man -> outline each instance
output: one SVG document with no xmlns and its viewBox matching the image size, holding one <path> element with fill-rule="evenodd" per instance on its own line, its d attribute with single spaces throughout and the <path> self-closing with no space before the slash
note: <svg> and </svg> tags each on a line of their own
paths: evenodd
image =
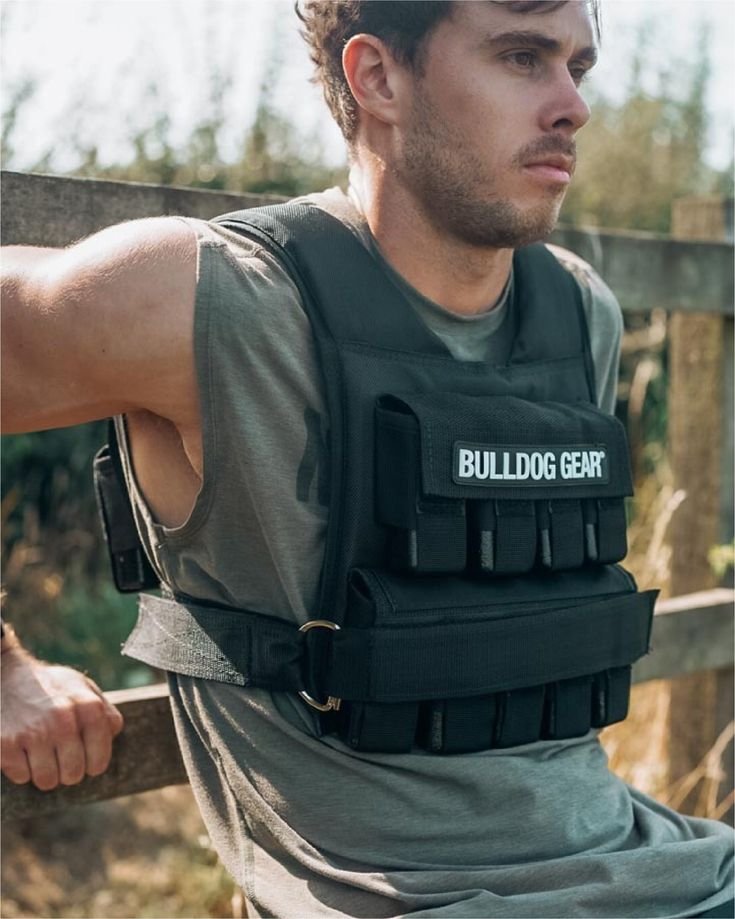
<svg viewBox="0 0 735 919">
<path fill-rule="evenodd" d="M 124 470 L 140 534 L 161 578 L 177 594 L 302 624 L 315 617 L 330 497 L 325 436 L 331 422 L 311 327 L 294 281 L 268 246 L 215 224 L 165 217 L 111 228 L 66 250 L 7 249 L 4 415 L 7 431 L 41 429 L 116 415 Z M 595 733 L 445 757 L 419 749 L 393 754 L 355 749 L 330 732 L 320 736 L 315 713 L 292 693 L 272 692 L 171 673 L 170 686 L 175 720 L 195 794 L 220 857 L 245 891 L 255 916 L 660 916 L 729 915 L 731 842 L 725 826 L 673 814 L 610 775 Z M 594 20 L 586 2 L 430 3 L 305 3 L 301 16 L 328 102 L 349 144 L 352 169 L 348 196 L 334 189 L 305 201 L 339 218 L 456 361 L 503 364 L 515 342 L 513 250 L 544 237 L 554 225 L 575 165 L 575 137 L 590 115 L 578 88 L 596 58 Z M 49 789 L 103 769 L 120 720 L 94 689 L 71 671 L 51 669 L 13 648 L 4 654 L 3 681 L 7 705 L 2 769 L 11 780 Z M 599 406 L 611 412 L 621 323 L 615 300 L 590 268 L 567 253 L 556 253 L 581 295 Z M 146 637 L 132 637 L 129 653 L 146 657 Z"/>
</svg>

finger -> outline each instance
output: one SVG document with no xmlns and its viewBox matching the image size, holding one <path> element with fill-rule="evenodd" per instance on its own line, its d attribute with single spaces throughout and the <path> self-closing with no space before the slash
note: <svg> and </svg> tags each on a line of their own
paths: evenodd
<svg viewBox="0 0 735 919">
<path fill-rule="evenodd" d="M 107 720 L 113 735 L 116 736 L 123 730 L 124 724 L 124 718 L 118 709 L 113 705 L 106 702 L 107 707 L 106 714 Z"/>
<path fill-rule="evenodd" d="M 82 739 L 84 746 L 86 765 L 86 774 L 92 776 L 100 775 L 105 772 L 109 765 L 111 759 L 112 745 L 112 735 L 109 724 L 105 718 L 93 722 L 82 729 Z"/>
<path fill-rule="evenodd" d="M 111 756 L 112 732 L 108 712 L 109 706 L 100 693 L 93 698 L 77 703 L 75 713 L 85 751 L 86 773 L 93 776 L 103 773 L 108 767 Z"/>
<path fill-rule="evenodd" d="M 85 675 L 86 681 L 89 687 L 99 698 L 104 703 L 105 711 L 114 737 L 122 731 L 124 724 L 124 720 L 122 715 L 118 709 L 106 699 L 104 693 L 93 680 Z"/>
<path fill-rule="evenodd" d="M 85 748 L 81 738 L 78 734 L 57 743 L 56 750 L 56 755 L 59 771 L 60 782 L 64 785 L 72 785 L 80 783 L 86 774 L 86 761 Z"/>
<path fill-rule="evenodd" d="M 37 743 L 29 746 L 26 751 L 31 774 L 31 780 L 36 787 L 43 791 L 51 790 L 59 785 L 59 770 L 54 748 L 48 744 Z"/>
<path fill-rule="evenodd" d="M 9 780 L 15 784 L 25 784 L 31 781 L 31 772 L 26 753 L 21 749 L 16 749 L 12 750 L 4 750 L 2 754 L 2 760 L 1 771 Z"/>
</svg>

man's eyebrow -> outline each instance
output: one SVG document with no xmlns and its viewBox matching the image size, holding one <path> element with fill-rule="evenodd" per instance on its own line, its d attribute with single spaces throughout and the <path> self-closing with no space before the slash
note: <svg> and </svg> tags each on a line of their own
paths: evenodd
<svg viewBox="0 0 735 919">
<path fill-rule="evenodd" d="M 482 45 L 492 49 L 503 47 L 521 46 L 537 48 L 558 54 L 562 47 L 560 42 L 541 32 L 530 30 L 515 30 L 486 36 L 481 40 Z M 598 54 L 595 46 L 588 46 L 581 49 L 573 55 L 574 59 L 588 61 L 592 66 L 597 60 Z"/>
</svg>

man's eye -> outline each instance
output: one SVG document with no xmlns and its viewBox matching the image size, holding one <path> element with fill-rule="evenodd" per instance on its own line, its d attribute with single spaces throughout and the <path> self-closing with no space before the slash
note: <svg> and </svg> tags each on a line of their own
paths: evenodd
<svg viewBox="0 0 735 919">
<path fill-rule="evenodd" d="M 570 67 L 569 72 L 577 86 L 579 85 L 589 78 L 589 69 L 581 66 L 576 67 Z"/>
<path fill-rule="evenodd" d="M 531 51 L 516 51 L 506 56 L 506 60 L 524 69 L 531 69 L 537 63 L 537 55 Z"/>
</svg>

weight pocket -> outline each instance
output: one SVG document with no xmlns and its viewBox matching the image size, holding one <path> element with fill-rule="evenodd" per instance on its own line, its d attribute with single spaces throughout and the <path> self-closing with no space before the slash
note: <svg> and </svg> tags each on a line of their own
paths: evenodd
<svg viewBox="0 0 735 919">
<path fill-rule="evenodd" d="M 403 577 L 379 570 L 355 569 L 350 573 L 347 612 L 342 628 L 333 634 L 328 673 L 319 694 L 341 698 L 342 738 L 356 749 L 391 752 L 409 749 L 414 742 L 434 753 L 456 753 L 576 736 L 624 717 L 629 691 L 630 665 L 648 650 L 655 591 L 638 593 L 630 576 L 617 566 L 598 566 L 571 572 L 550 573 L 542 579 L 510 577 L 490 582 L 457 577 L 437 578 Z"/>
<path fill-rule="evenodd" d="M 376 520 L 389 530 L 389 560 L 393 570 L 417 574 L 458 573 L 464 570 L 489 575 L 519 574 L 539 567 L 558 572 L 591 563 L 606 564 L 621 560 L 627 552 L 624 498 L 633 492 L 625 432 L 618 420 L 588 404 L 535 403 L 509 396 L 462 396 L 449 393 L 382 395 L 376 403 Z"/>
<path fill-rule="evenodd" d="M 466 522 L 464 501 L 427 495 L 422 492 L 418 424 L 413 416 L 383 411 L 379 416 L 377 439 L 377 520 L 389 528 L 389 555 L 392 567 L 396 570 L 418 573 L 454 573 L 466 568 Z"/>
</svg>

